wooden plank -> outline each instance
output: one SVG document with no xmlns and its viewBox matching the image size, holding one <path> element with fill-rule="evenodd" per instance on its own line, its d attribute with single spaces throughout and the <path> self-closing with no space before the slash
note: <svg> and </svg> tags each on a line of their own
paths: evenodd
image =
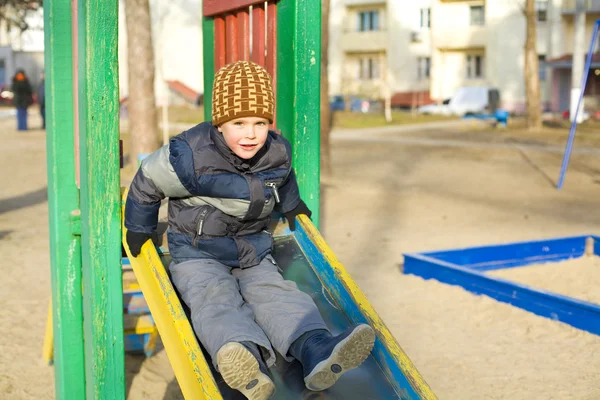
<svg viewBox="0 0 600 400">
<path fill-rule="evenodd" d="M 230 0 L 226 1 L 222 0 L 204 0 L 203 7 L 203 14 L 205 17 L 218 15 L 230 12 L 236 11 L 242 8 L 248 8 L 252 5 L 256 5 L 264 3 L 264 0 Z"/>
<path fill-rule="evenodd" d="M 83 295 L 81 289 L 81 237 L 71 230 L 71 213 L 79 208 L 79 192 L 76 182 L 75 159 L 76 155 L 75 138 L 74 87 L 73 48 L 75 47 L 72 28 L 74 21 L 71 3 L 63 1 L 50 1 L 44 8 L 45 63 L 47 107 L 46 142 L 47 148 L 48 202 L 52 298 L 52 316 L 47 334 L 53 337 L 53 351 L 55 395 L 57 399 L 76 400 L 85 398 L 85 356 L 83 330 Z"/>
<path fill-rule="evenodd" d="M 267 10 L 267 29 L 266 42 L 267 40 L 266 62 L 265 66 L 272 78 L 273 89 L 274 93 L 274 98 L 277 98 L 277 2 L 269 2 Z M 274 115 L 273 128 L 276 126 L 276 114 Z"/>
<path fill-rule="evenodd" d="M 253 30 L 251 41 L 252 39 L 252 51 L 251 58 L 253 62 L 263 66 L 265 65 L 265 10 L 263 5 L 253 7 L 252 22 Z"/>
<path fill-rule="evenodd" d="M 204 117 L 205 121 L 210 121 L 212 118 L 212 97 L 213 83 L 216 65 L 215 32 L 215 23 L 213 18 L 207 17 L 203 17 L 202 21 L 203 43 L 203 73 L 204 95 Z"/>
<path fill-rule="evenodd" d="M 205 400 L 222 400 L 222 397 L 198 342 L 160 258 L 153 244 L 149 241 L 144 244 L 138 257 L 133 258 L 125 239 L 127 230 L 123 225 L 122 229 L 123 239 L 123 246 L 129 256 L 130 261 L 160 334 L 171 365 L 183 394 L 186 399 Z M 122 200 L 123 212 L 128 190 L 124 191 Z"/>
<path fill-rule="evenodd" d="M 239 60 L 238 51 L 238 42 L 239 38 L 238 35 L 238 28 L 237 19 L 236 15 L 232 14 L 227 14 L 225 17 L 225 29 L 226 63 L 229 64 Z"/>
<path fill-rule="evenodd" d="M 393 336 L 363 293 L 327 244 L 314 225 L 306 215 L 300 215 L 297 219 L 297 228 L 294 234 L 303 252 L 311 263 L 315 271 L 323 283 L 323 286 L 328 288 L 334 299 L 353 323 L 368 323 L 375 330 L 377 337 L 372 354 L 402 399 L 425 399 L 432 400 L 437 398 L 409 358 L 396 341 Z"/>
<path fill-rule="evenodd" d="M 426 279 L 434 279 L 440 282 L 460 286 L 469 291 L 476 294 L 482 294 L 492 298 L 532 312 L 538 315 L 569 324 L 575 327 L 595 334 L 600 335 L 600 306 L 584 301 L 542 290 L 538 290 L 500 278 L 489 276 L 468 267 L 463 267 L 427 256 L 415 253 L 404 255 L 405 257 L 403 273 L 416 275 Z"/>
<path fill-rule="evenodd" d="M 137 335 L 154 333 L 156 327 L 153 318 L 149 315 L 144 315 L 128 314 L 124 316 L 124 334 L 128 335 L 131 334 L 139 334 Z"/>
<path fill-rule="evenodd" d="M 286 0 L 278 3 L 277 14 L 277 122 L 277 127 L 292 144 L 293 160 L 301 195 L 312 213 L 312 218 L 318 228 L 320 217 L 320 63 L 321 47 L 320 43 L 321 31 L 321 0 Z"/>
<path fill-rule="evenodd" d="M 237 12 L 236 16 L 238 28 L 238 37 L 237 41 L 238 47 L 238 54 L 239 60 L 250 60 L 250 43 L 249 10 L 242 10 Z"/>
<path fill-rule="evenodd" d="M 557 261 L 580 256 L 584 254 L 586 236 L 576 236 L 548 240 L 528 241 L 506 244 L 473 247 L 421 253 L 424 255 L 453 264 L 481 270 L 490 270 L 520 266 L 547 261 Z"/>
<path fill-rule="evenodd" d="M 226 65 L 226 41 L 225 18 L 221 17 L 215 17 L 214 20 L 214 68 L 215 72 L 219 70 L 222 67 Z M 212 94 L 212 87 L 210 92 Z"/>
<path fill-rule="evenodd" d="M 120 208 L 119 134 L 118 61 L 117 45 L 118 39 L 118 0 L 100 2 L 79 0 L 78 6 L 79 30 L 79 97 L 81 173 L 81 218 L 84 312 L 86 391 L 87 399 L 123 399 L 125 394 L 121 253 Z"/>
</svg>

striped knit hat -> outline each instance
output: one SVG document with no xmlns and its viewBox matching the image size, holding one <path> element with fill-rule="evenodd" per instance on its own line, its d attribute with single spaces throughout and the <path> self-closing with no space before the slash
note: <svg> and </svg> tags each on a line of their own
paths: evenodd
<svg viewBox="0 0 600 400">
<path fill-rule="evenodd" d="M 212 123 L 217 126 L 234 119 L 242 117 L 262 117 L 268 119 L 272 124 L 274 113 L 274 99 L 271 78 L 267 71 L 259 65 L 248 61 L 239 61 L 223 67 L 215 74 L 212 99 Z"/>
</svg>

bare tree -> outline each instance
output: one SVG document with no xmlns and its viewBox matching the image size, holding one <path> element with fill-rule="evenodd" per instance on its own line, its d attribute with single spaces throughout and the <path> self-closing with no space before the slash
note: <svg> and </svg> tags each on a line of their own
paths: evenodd
<svg viewBox="0 0 600 400">
<path fill-rule="evenodd" d="M 525 6 L 522 10 L 525 16 L 526 22 L 525 60 L 525 76 L 527 121 L 527 126 L 529 130 L 537 130 L 542 127 L 541 110 L 539 72 L 538 57 L 536 45 L 537 40 L 536 29 L 536 13 L 534 0 L 525 0 Z"/>
<path fill-rule="evenodd" d="M 128 62 L 128 83 L 129 89 L 127 105 L 129 113 L 129 128 L 132 144 L 131 149 L 131 160 L 136 163 L 139 155 L 148 154 L 156 150 L 161 144 L 157 127 L 157 115 L 155 93 L 154 89 L 155 71 L 154 52 L 153 48 L 149 0 L 125 0 L 125 14 L 127 30 Z"/>
<path fill-rule="evenodd" d="M 28 13 L 42 8 L 42 0 L 0 0 L 0 25 L 4 25 L 7 35 L 14 29 L 18 29 L 19 33 L 21 34 L 30 28 L 27 19 Z"/>
<path fill-rule="evenodd" d="M 329 36 L 329 22 L 330 0 L 322 0 L 322 11 L 321 68 L 320 106 L 321 118 L 320 128 L 321 164 L 321 174 L 325 179 L 329 179 L 332 174 L 330 140 L 330 132 L 333 121 L 333 114 L 330 109 L 329 99 L 328 60 Z"/>
</svg>

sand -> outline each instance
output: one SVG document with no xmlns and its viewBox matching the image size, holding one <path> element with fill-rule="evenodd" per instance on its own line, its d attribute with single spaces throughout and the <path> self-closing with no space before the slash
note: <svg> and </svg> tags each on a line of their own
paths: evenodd
<svg viewBox="0 0 600 400">
<path fill-rule="evenodd" d="M 600 224 L 597 201 L 600 195 L 600 160 L 596 156 L 574 154 L 564 190 L 556 191 L 549 181 L 560 168 L 560 154 L 529 152 L 526 159 L 515 149 L 476 148 L 477 140 L 496 140 L 493 132 L 471 135 L 460 131 L 451 133 L 455 138 L 476 143 L 470 148 L 377 142 L 333 141 L 335 178 L 327 182 L 323 229 L 329 243 L 439 398 L 445 400 L 524 399 L 600 400 L 600 337 L 484 297 L 472 295 L 460 288 L 401 274 L 403 252 L 420 251 L 594 233 Z M 45 136 L 42 131 L 14 132 L 14 120 L 0 120 L 3 144 L 0 148 L 0 168 L 3 172 L 0 188 L 0 250 L 1 254 L 0 333 L 0 398 L 9 400 L 54 399 L 53 370 L 42 362 L 41 349 L 50 290 L 46 189 Z M 127 356 L 128 399 L 172 400 L 182 398 L 164 350 L 149 358 Z M 423 132 L 419 135 L 441 138 L 443 131 Z"/>
<path fill-rule="evenodd" d="M 504 269 L 488 272 L 492 275 L 528 285 L 537 289 L 542 289 L 564 295 L 598 304 L 600 304 L 600 257 L 596 256 L 584 256 L 582 257 L 560 262 L 528 265 L 523 267 Z"/>
</svg>

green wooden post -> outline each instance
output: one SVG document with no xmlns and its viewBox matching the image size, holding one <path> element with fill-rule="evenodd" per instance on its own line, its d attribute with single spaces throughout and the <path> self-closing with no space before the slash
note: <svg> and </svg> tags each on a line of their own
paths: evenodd
<svg viewBox="0 0 600 400">
<path fill-rule="evenodd" d="M 119 122 L 117 37 L 118 29 L 118 0 L 94 1 L 78 0 L 79 106 L 80 119 L 81 207 L 85 347 L 86 351 L 86 378 L 88 399 L 123 399 L 125 395 L 123 316 L 121 253 L 119 151 Z"/>
<path fill-rule="evenodd" d="M 214 52 L 215 48 L 214 43 L 214 19 L 211 17 L 203 17 L 202 23 L 203 37 L 203 66 L 204 88 L 204 113 L 205 121 L 212 121 L 212 92 L 215 70 L 215 56 Z"/>
<path fill-rule="evenodd" d="M 45 79 L 47 102 L 47 122 L 46 127 L 50 248 L 53 316 L 55 393 L 57 399 L 72 400 L 85 399 L 85 376 L 81 276 L 81 237 L 78 229 L 79 205 L 79 191 L 76 185 L 75 170 L 73 74 L 72 55 L 72 19 L 70 1 L 51 0 L 46 2 L 44 9 L 45 49 Z"/>
<path fill-rule="evenodd" d="M 278 4 L 277 105 L 277 126 L 292 143 L 294 167 L 296 171 L 301 195 L 313 213 L 312 220 L 315 225 L 319 224 L 320 186 L 320 64 L 321 42 L 321 0 L 280 0 Z"/>
</svg>

